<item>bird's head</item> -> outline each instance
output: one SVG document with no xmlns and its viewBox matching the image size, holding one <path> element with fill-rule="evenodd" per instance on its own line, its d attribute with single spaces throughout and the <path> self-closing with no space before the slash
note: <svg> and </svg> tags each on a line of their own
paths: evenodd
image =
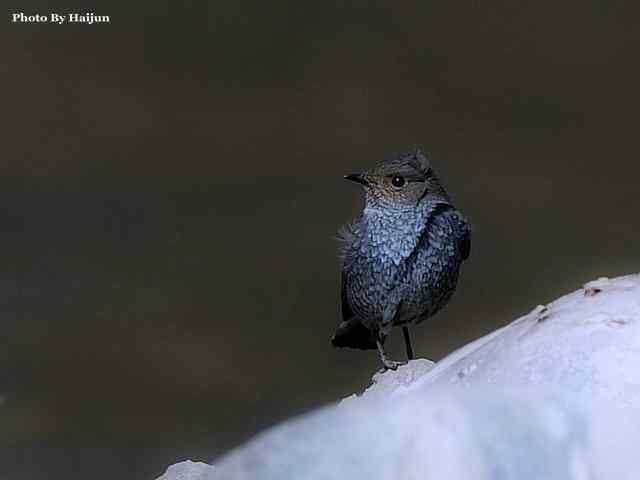
<svg viewBox="0 0 640 480">
<path fill-rule="evenodd" d="M 361 184 L 365 187 L 367 207 L 378 207 L 403 210 L 416 207 L 423 202 L 438 201 L 448 202 L 448 196 L 432 169 L 431 161 L 417 148 L 386 160 L 373 169 L 363 173 L 346 175 L 344 178 Z"/>
</svg>

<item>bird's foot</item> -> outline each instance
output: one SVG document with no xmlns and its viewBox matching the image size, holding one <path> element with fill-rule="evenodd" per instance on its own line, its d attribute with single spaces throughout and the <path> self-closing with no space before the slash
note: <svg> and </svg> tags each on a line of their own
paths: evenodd
<svg viewBox="0 0 640 480">
<path fill-rule="evenodd" d="M 380 360 L 383 366 L 382 372 L 389 370 L 395 370 L 401 365 L 406 362 L 400 362 L 389 360 L 386 356 L 383 347 L 382 340 L 377 339 L 376 343 L 378 350 Z"/>
<path fill-rule="evenodd" d="M 382 360 L 383 367 L 380 372 L 380 373 L 384 373 L 385 371 L 392 370 L 396 371 L 398 367 L 402 365 L 404 365 L 408 362 L 388 360 L 386 358 Z"/>
</svg>

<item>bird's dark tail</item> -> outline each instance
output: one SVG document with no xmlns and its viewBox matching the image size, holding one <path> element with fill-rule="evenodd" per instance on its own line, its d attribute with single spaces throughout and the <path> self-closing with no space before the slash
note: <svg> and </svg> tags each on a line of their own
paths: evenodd
<svg viewBox="0 0 640 480">
<path fill-rule="evenodd" d="M 367 350 L 368 349 L 377 349 L 376 339 L 373 333 L 367 328 L 356 318 L 349 319 L 351 320 L 341 322 L 331 340 L 332 345 L 336 347 L 344 347 Z"/>
</svg>

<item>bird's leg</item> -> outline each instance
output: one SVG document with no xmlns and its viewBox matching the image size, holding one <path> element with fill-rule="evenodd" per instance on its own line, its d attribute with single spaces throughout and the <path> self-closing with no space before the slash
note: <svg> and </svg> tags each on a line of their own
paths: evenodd
<svg viewBox="0 0 640 480">
<path fill-rule="evenodd" d="M 376 339 L 376 343 L 381 361 L 385 370 L 396 370 L 398 366 L 403 364 L 405 362 L 398 362 L 387 359 L 383 349 L 383 342 L 386 336 L 390 331 L 400 311 L 401 302 L 390 302 L 384 310 L 381 324 L 375 334 Z"/>
<path fill-rule="evenodd" d="M 407 360 L 409 361 L 414 359 L 414 354 L 411 342 L 410 334 L 408 326 L 404 326 L 403 329 L 403 335 L 405 343 L 406 350 L 407 356 Z"/>
<path fill-rule="evenodd" d="M 387 359 L 386 355 L 385 355 L 381 341 L 377 338 L 376 343 L 380 359 L 383 365 L 383 370 L 396 370 L 398 366 L 403 364 L 403 362 L 398 362 Z"/>
</svg>

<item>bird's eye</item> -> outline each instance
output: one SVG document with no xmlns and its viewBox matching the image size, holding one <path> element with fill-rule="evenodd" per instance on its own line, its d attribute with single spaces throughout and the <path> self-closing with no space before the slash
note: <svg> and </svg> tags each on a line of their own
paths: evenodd
<svg viewBox="0 0 640 480">
<path fill-rule="evenodd" d="M 403 187 L 404 186 L 406 182 L 404 177 L 400 176 L 393 176 L 391 182 L 394 187 L 399 188 Z"/>
</svg>

